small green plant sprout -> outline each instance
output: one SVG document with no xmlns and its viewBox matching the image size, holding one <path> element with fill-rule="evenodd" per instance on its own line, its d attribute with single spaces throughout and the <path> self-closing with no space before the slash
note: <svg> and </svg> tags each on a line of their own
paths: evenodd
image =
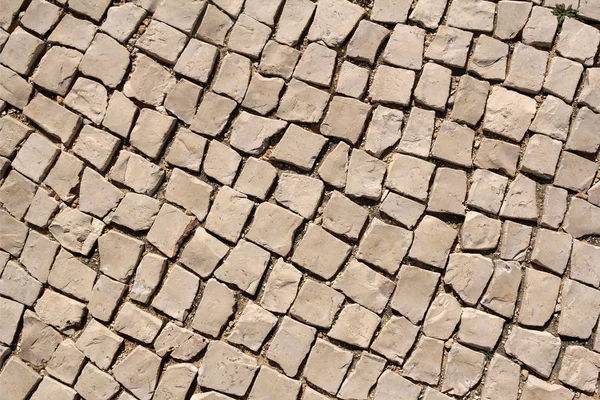
<svg viewBox="0 0 600 400">
<path fill-rule="evenodd" d="M 562 25 L 566 17 L 574 18 L 576 17 L 578 13 L 578 9 L 573 9 L 572 5 L 566 6 L 563 4 L 557 4 L 553 9 L 553 14 L 557 17 L 559 26 L 563 26 Z"/>
</svg>

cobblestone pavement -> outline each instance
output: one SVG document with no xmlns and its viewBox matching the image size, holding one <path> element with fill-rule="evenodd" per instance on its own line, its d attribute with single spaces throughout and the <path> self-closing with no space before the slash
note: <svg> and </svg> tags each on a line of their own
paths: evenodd
<svg viewBox="0 0 600 400">
<path fill-rule="evenodd" d="M 577 14 L 555 0 L 522 1 L 444 0 L 199 0 L 0 0 L 0 399 L 5 400 L 152 400 L 324 400 L 328 399 L 387 400 L 600 400 L 597 386 L 600 370 L 600 184 L 598 180 L 600 136 L 600 1 L 564 0 Z"/>
</svg>

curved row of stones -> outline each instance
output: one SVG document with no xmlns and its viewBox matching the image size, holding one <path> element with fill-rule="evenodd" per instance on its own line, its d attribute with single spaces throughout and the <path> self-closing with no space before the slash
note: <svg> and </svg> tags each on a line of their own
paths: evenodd
<svg viewBox="0 0 600 400">
<path fill-rule="evenodd" d="M 379 0 L 360 5 L 343 0 L 140 0 L 118 5 L 106 0 L 3 0 L 0 7 L 0 179 L 0 399 L 139 400 L 304 399 L 446 400 L 458 398 L 492 400 L 546 400 L 599 399 L 600 337 L 596 326 L 600 312 L 600 185 L 597 180 L 600 133 L 599 3 L 594 0 L 564 0 L 579 10 L 578 18 L 566 18 L 561 26 L 552 11 L 557 1 Z"/>
</svg>

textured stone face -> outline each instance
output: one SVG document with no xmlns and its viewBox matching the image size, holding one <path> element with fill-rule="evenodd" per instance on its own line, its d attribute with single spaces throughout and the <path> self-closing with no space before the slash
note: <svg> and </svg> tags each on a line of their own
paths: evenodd
<svg viewBox="0 0 600 400">
<path fill-rule="evenodd" d="M 163 0 L 0 0 L 0 399 L 167 400 L 447 400 L 591 400 L 599 397 L 600 309 L 600 59 L 599 0 Z"/>
</svg>

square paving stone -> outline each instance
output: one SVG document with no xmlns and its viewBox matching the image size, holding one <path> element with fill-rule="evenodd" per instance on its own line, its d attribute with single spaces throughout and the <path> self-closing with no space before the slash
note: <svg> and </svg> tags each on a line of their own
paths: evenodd
<svg viewBox="0 0 600 400">
<path fill-rule="evenodd" d="M 290 311 L 291 315 L 308 324 L 322 328 L 330 328 L 334 320 L 335 316 L 341 307 L 345 297 L 340 293 L 324 284 L 307 278 L 303 283 L 293 304 Z"/>
<path fill-rule="evenodd" d="M 308 228 L 294 252 L 292 257 L 292 261 L 315 274 L 325 279 L 329 279 L 334 276 L 341 267 L 350 253 L 351 247 L 326 231 L 318 225 L 310 224 Z M 316 251 L 317 248 L 321 248 L 326 245 L 329 251 L 325 253 Z"/>
</svg>

